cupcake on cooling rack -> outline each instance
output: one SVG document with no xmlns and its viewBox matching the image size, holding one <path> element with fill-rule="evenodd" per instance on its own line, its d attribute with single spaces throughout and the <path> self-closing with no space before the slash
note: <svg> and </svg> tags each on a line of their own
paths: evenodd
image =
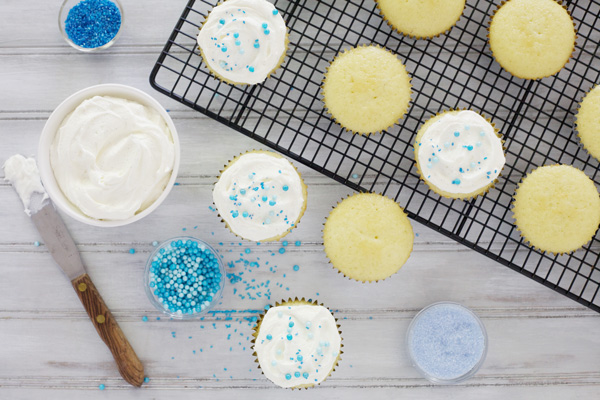
<svg viewBox="0 0 600 400">
<path fill-rule="evenodd" d="M 594 157 L 598 160 L 600 160 L 600 86 L 595 86 L 591 91 L 586 94 L 580 104 L 576 116 L 576 120 L 575 124 L 577 133 L 585 149 Z"/>
<path fill-rule="evenodd" d="M 371 133 L 384 131 L 392 126 L 406 114 L 409 106 L 411 91 L 410 78 L 403 63 L 391 52 L 377 46 L 360 46 L 338 54 L 329 67 L 323 80 L 322 91 L 325 107 L 335 120 L 343 127 L 355 133 L 367 135 Z"/>
<path fill-rule="evenodd" d="M 306 208 L 307 194 L 306 187 L 298 171 L 287 159 L 275 153 L 267 151 L 253 151 L 241 155 L 235 158 L 224 168 L 213 190 L 213 200 L 220 216 L 233 233 L 245 239 L 256 241 L 272 241 L 280 239 L 297 226 Z"/>
<path fill-rule="evenodd" d="M 377 6 L 385 20 L 396 30 L 405 35 L 419 39 L 422 38 L 431 38 L 439 35 L 449 30 L 458 21 L 464 10 L 465 4 L 465 0 L 431 0 L 427 1 L 419 0 L 406 0 L 402 1 L 394 0 L 376 0 Z"/>
<path fill-rule="evenodd" d="M 325 307 L 315 302 L 297 298 L 277 303 L 275 307 L 270 307 L 266 313 L 260 317 L 254 330 L 254 355 L 259 366 L 264 375 L 275 384 L 284 388 L 298 389 L 316 386 L 325 380 L 335 369 L 340 359 L 342 343 L 341 333 L 336 320 L 331 312 Z"/>
<path fill-rule="evenodd" d="M 514 76 L 525 79 L 538 79 L 554 75 L 562 69 L 570 58 L 574 50 L 576 35 L 573 20 L 565 7 L 555 0 L 508 0 L 500 5 L 491 19 L 489 30 L 489 42 L 494 58 L 503 68 Z"/>
<path fill-rule="evenodd" d="M 285 57 L 288 42 L 286 25 L 279 11 L 268 0 L 226 0 L 214 8 L 206 18 L 201 27 L 197 40 L 201 54 L 209 70 L 218 78 L 226 83 L 252 85 L 260 83 L 267 79 L 269 75 L 279 68 Z"/>
<path fill-rule="evenodd" d="M 349 197 L 340 202 L 330 213 L 324 226 L 323 235 L 324 245 L 326 254 L 335 269 L 347 277 L 358 281 L 369 282 L 386 279 L 398 271 L 408 259 L 413 247 L 414 235 L 411 224 L 403 210 L 396 202 L 382 195 L 371 193 L 360 193 Z"/>
<path fill-rule="evenodd" d="M 578 249 L 590 241 L 593 237 L 600 224 L 600 197 L 594 183 L 583 171 L 568 165 L 552 165 L 537 168 L 522 179 L 514 195 L 513 210 L 516 227 L 532 247 L 555 254 L 569 253 Z"/>
<path fill-rule="evenodd" d="M 505 163 L 505 159 L 502 142 L 493 125 L 487 120 L 476 112 L 469 110 L 450 110 L 431 117 L 419 130 L 415 139 L 414 150 L 416 165 L 421 177 L 431 190 L 444 197 L 456 199 L 472 198 L 485 193 L 493 187 Z"/>
</svg>

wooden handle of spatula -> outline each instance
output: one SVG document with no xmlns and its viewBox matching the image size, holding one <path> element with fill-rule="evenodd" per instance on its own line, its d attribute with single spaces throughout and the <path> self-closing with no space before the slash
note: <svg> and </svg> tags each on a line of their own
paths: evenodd
<svg viewBox="0 0 600 400">
<path fill-rule="evenodd" d="M 124 380 L 136 387 L 140 387 L 144 380 L 144 369 L 142 364 L 108 308 L 93 283 L 88 274 L 84 274 L 71 281 L 73 286 L 97 331 L 101 338 L 110 350 L 117 364 L 120 373 Z"/>
</svg>

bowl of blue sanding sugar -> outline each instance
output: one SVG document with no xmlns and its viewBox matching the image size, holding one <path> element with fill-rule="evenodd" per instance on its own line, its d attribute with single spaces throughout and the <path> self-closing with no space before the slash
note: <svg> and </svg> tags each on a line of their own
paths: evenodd
<svg viewBox="0 0 600 400">
<path fill-rule="evenodd" d="M 483 363 L 487 353 L 488 340 L 485 328 L 480 319 L 469 309 L 459 304 L 451 302 L 439 302 L 430 305 L 419 312 L 412 321 L 408 329 L 407 339 L 408 352 L 414 367 L 429 381 L 440 384 L 455 384 L 470 378 L 477 372 Z"/>
<path fill-rule="evenodd" d="M 118 38 L 122 31 L 124 19 L 123 9 L 119 0 L 65 0 L 60 8 L 58 21 L 60 30 L 64 38 L 72 47 L 83 52 L 91 52 L 109 48 Z"/>
<path fill-rule="evenodd" d="M 202 240 L 192 237 L 175 237 L 160 244 L 148 259 L 144 276 L 144 286 L 150 302 L 160 311 L 176 319 L 189 319 L 203 315 L 217 303 L 221 297 L 224 285 L 225 273 L 222 259 L 215 249 Z"/>
</svg>

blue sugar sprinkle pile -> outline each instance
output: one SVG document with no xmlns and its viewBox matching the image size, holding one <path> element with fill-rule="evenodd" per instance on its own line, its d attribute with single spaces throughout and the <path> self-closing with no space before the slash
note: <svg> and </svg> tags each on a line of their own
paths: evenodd
<svg viewBox="0 0 600 400">
<path fill-rule="evenodd" d="M 65 31 L 70 40 L 77 45 L 84 48 L 94 48 L 102 46 L 109 42 L 115 37 L 119 30 L 121 25 L 121 14 L 118 7 L 111 0 L 82 0 L 69 11 L 65 24 Z"/>
<path fill-rule="evenodd" d="M 456 304 L 445 304 L 441 303 L 430 307 L 425 310 L 415 319 L 409 332 L 408 345 L 415 364 L 428 375 L 438 380 L 452 380 L 463 376 L 473 369 L 484 356 L 485 348 L 485 334 L 474 315 L 468 309 Z"/>
<path fill-rule="evenodd" d="M 167 311 L 179 314 L 190 314 L 202 311 L 210 305 L 221 286 L 222 276 L 216 255 L 209 249 L 193 240 L 178 240 L 171 242 L 154 256 L 151 264 L 149 285 L 154 295 Z"/>
</svg>

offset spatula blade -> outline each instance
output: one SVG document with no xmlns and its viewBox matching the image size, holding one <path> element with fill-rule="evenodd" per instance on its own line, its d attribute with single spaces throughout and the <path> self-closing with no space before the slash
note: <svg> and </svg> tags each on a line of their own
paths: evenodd
<svg viewBox="0 0 600 400">
<path fill-rule="evenodd" d="M 56 211 L 53 205 L 50 203 L 43 207 L 37 212 L 30 216 L 42 238 L 44 243 L 56 262 L 70 280 L 72 280 L 84 274 L 85 270 L 78 250 L 62 219 Z"/>
</svg>

